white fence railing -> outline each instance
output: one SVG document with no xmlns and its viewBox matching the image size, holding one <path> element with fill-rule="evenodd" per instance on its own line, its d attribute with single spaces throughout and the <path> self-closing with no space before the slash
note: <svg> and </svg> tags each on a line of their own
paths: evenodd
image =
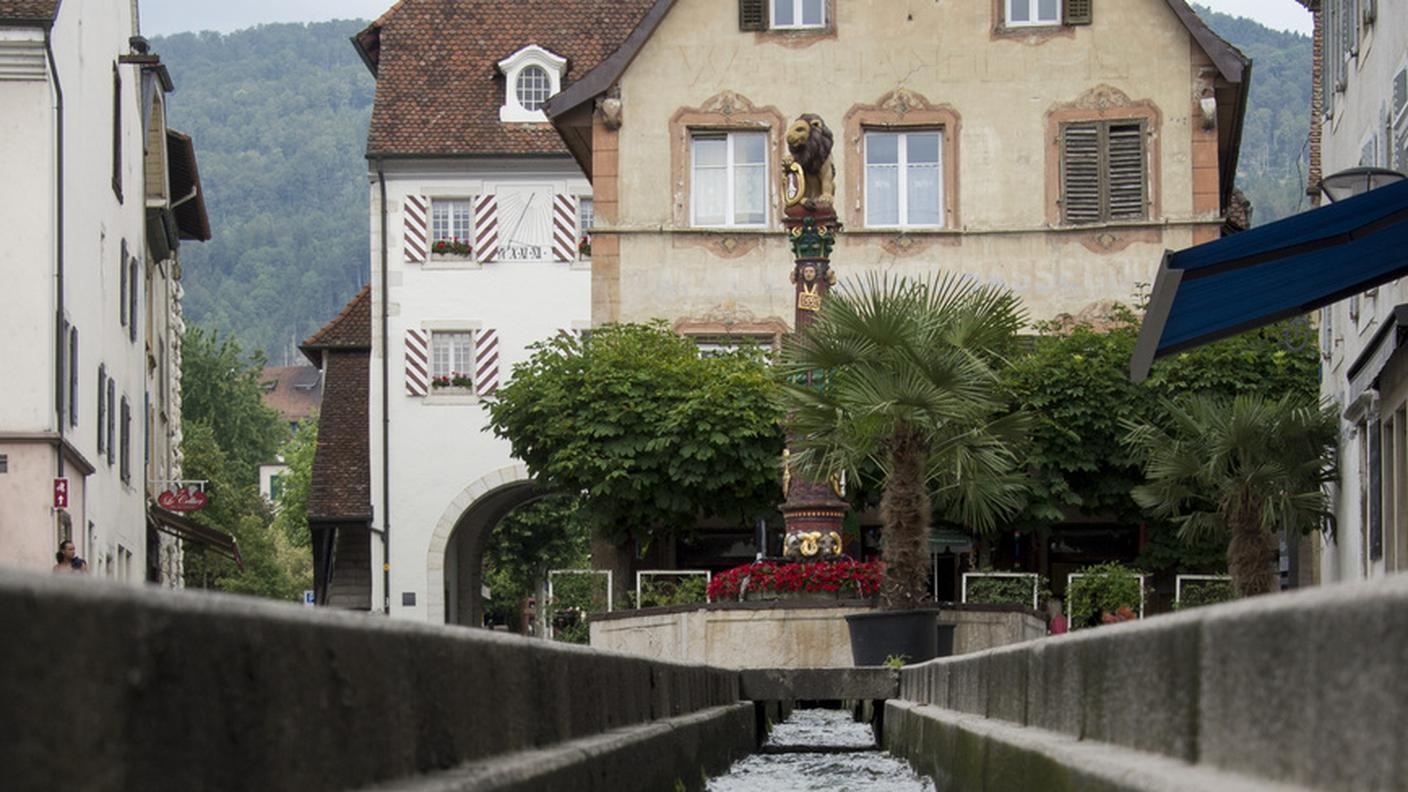
<svg viewBox="0 0 1408 792">
<path fill-rule="evenodd" d="M 962 573 L 961 603 L 968 603 L 968 587 L 970 578 L 1030 578 L 1032 589 L 1032 610 L 1039 610 L 1039 602 L 1040 576 L 1034 573 L 975 572 L 977 573 Z"/>
</svg>

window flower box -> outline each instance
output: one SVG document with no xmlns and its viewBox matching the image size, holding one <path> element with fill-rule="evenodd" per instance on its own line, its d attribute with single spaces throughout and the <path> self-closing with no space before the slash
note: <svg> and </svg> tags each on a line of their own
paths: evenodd
<svg viewBox="0 0 1408 792">
<path fill-rule="evenodd" d="M 588 234 L 583 234 L 579 241 L 578 247 L 579 259 L 590 259 L 592 254 L 592 249 L 591 236 Z"/>
<path fill-rule="evenodd" d="M 469 242 L 454 238 L 435 240 L 431 246 L 431 253 L 434 258 L 445 260 L 467 260 L 472 259 L 473 249 Z"/>
<path fill-rule="evenodd" d="M 472 377 L 468 373 L 452 372 L 451 374 L 432 377 L 431 383 L 433 389 L 437 390 L 470 392 L 474 389 Z"/>
</svg>

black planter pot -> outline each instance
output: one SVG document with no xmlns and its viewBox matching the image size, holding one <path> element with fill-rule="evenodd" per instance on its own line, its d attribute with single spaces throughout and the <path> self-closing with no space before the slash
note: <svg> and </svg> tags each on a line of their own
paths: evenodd
<svg viewBox="0 0 1408 792">
<path fill-rule="evenodd" d="M 879 611 L 846 616 L 851 642 L 853 661 L 856 666 L 880 666 L 893 657 L 903 657 L 906 665 L 952 655 L 954 625 L 939 625 L 937 619 L 940 610 L 931 608 L 902 611 Z"/>
</svg>

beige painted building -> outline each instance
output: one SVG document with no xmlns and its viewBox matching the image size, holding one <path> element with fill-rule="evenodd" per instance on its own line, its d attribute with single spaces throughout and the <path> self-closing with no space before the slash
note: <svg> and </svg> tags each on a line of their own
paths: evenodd
<svg viewBox="0 0 1408 792">
<path fill-rule="evenodd" d="M 979 0 L 934 3 L 911 0 L 658 0 L 621 49 L 552 98 L 547 114 L 591 180 L 595 196 L 592 322 L 666 319 L 685 333 L 769 337 L 790 327 L 793 316 L 790 249 L 781 231 L 778 174 L 786 126 L 801 113 L 818 113 L 834 132 L 835 204 L 845 229 L 832 260 L 842 280 L 872 269 L 920 277 L 943 268 L 1006 284 L 1022 296 L 1035 320 L 1079 312 L 1100 301 L 1129 301 L 1141 284 L 1151 282 L 1162 253 L 1218 237 L 1229 217 L 1245 218 L 1233 185 L 1250 62 L 1205 26 L 1182 0 L 1065 1 Z"/>
</svg>

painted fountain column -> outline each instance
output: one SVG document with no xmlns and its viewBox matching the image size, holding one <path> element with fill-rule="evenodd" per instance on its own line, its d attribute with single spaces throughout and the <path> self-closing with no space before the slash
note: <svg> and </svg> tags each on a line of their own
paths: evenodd
<svg viewBox="0 0 1408 792">
<path fill-rule="evenodd" d="M 783 223 L 789 236 L 795 262 L 790 277 L 795 289 L 794 331 L 801 332 L 814 321 L 826 295 L 837 280 L 830 259 L 841 224 L 834 209 L 835 168 L 831 156 L 834 136 L 822 119 L 814 114 L 803 114 L 789 127 L 786 137 L 789 152 L 782 160 L 782 191 L 786 201 Z M 784 502 L 779 506 L 786 530 L 783 546 L 784 558 L 803 561 L 835 558 L 844 554 L 842 524 L 847 510 L 841 478 L 834 477 L 829 481 L 813 481 L 793 473 L 786 459 L 791 451 L 785 451 L 783 470 Z M 819 386 L 819 371 L 808 375 L 808 385 Z"/>
</svg>

